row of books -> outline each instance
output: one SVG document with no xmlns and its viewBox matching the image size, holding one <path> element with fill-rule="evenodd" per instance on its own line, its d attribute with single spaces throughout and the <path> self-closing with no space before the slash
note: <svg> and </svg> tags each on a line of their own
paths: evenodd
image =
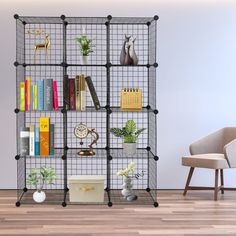
<svg viewBox="0 0 236 236">
<path fill-rule="evenodd" d="M 38 110 L 38 111 L 42 110 L 46 110 L 50 111 L 54 109 L 54 110 L 58 110 L 58 96 L 57 83 L 56 81 L 52 79 L 48 79 L 38 80 L 35 84 L 31 84 L 31 78 L 28 76 L 26 80 L 24 82 L 20 82 L 20 111 Z"/>
<path fill-rule="evenodd" d="M 95 89 L 92 80 L 90 76 L 85 77 L 82 73 L 81 75 L 78 75 L 74 78 L 69 78 L 68 75 L 64 76 L 63 83 L 64 95 L 64 102 L 67 110 L 71 110 L 84 111 L 86 110 L 86 86 L 89 89 L 95 109 L 97 110 L 101 109 L 99 100 Z"/>
<path fill-rule="evenodd" d="M 39 127 L 38 127 L 34 124 L 32 124 L 28 127 L 22 127 L 20 131 L 20 155 L 24 156 L 28 155 L 33 156 L 38 155 L 45 156 L 54 155 L 54 124 L 50 124 L 50 119 L 47 117 L 40 117 L 39 120 Z"/>
</svg>

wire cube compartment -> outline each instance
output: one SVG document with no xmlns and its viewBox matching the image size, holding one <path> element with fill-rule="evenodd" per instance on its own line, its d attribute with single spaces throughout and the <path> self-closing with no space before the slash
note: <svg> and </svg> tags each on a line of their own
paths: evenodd
<svg viewBox="0 0 236 236">
<path fill-rule="evenodd" d="M 156 57 L 157 22 L 158 16 L 148 17 L 83 17 L 31 17 L 14 15 L 16 22 L 16 73 L 16 98 L 17 128 L 16 132 L 17 146 L 17 200 L 16 205 L 18 206 L 22 203 L 33 203 L 32 197 L 33 187 L 28 184 L 26 179 L 32 169 L 46 166 L 50 166 L 56 170 L 57 178 L 54 185 L 46 185 L 45 190 L 48 196 L 45 203 L 61 203 L 63 207 L 70 203 L 69 198 L 68 178 L 72 175 L 103 175 L 105 180 L 104 190 L 105 202 L 110 206 L 114 204 L 152 204 L 157 208 L 157 145 L 156 122 L 158 111 L 156 105 L 156 69 L 158 65 Z M 57 80 L 59 111 L 19 111 L 20 99 L 19 86 L 29 76 L 34 85 L 39 79 L 52 79 Z M 50 117 L 50 121 L 55 125 L 55 156 L 20 156 L 20 128 L 39 123 L 39 117 Z M 96 111 L 89 92 L 86 93 L 86 111 L 81 112 L 67 110 L 63 98 L 63 79 L 66 74 L 71 79 L 81 74 L 91 77 L 101 105 L 101 109 Z M 135 121 L 138 129 L 145 128 L 137 140 L 137 153 L 131 157 L 126 156 L 122 148 L 122 141 L 110 133 L 111 128 L 124 126 L 126 121 L 131 119 Z M 141 177 L 133 180 L 133 191 L 138 196 L 138 200 L 130 202 L 123 198 L 121 193 L 123 178 L 116 175 L 117 171 L 126 167 L 131 162 L 136 163 L 137 171 L 145 174 Z M 85 123 L 89 128 L 93 128 L 99 133 L 99 139 L 94 150 L 96 154 L 92 157 L 78 156 L 78 151 L 88 147 L 90 139 L 79 140 L 74 135 L 74 127 L 81 122 Z M 120 112 L 120 93 L 123 88 L 138 88 L 142 90 L 142 112 Z M 138 65 L 125 66 L 120 64 L 120 53 L 126 35 L 135 38 L 135 50 L 138 57 Z M 83 65 L 79 45 L 75 38 L 85 34 L 91 39 L 93 45 L 88 64 Z M 45 45 L 45 50 L 35 50 L 35 45 L 40 44 Z"/>
</svg>

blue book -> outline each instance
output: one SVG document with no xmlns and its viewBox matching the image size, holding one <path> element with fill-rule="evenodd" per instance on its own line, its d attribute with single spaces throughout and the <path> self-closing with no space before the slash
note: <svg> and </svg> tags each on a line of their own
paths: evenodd
<svg viewBox="0 0 236 236">
<path fill-rule="evenodd" d="M 32 84 L 30 87 L 30 110 L 34 110 L 34 87 Z"/>
<path fill-rule="evenodd" d="M 44 102 L 43 97 L 44 97 L 43 84 L 43 80 L 39 80 L 37 81 L 38 93 L 38 109 L 39 111 L 43 110 L 44 106 Z"/>
<path fill-rule="evenodd" d="M 40 132 L 39 127 L 35 127 L 35 155 L 40 155 Z"/>
</svg>

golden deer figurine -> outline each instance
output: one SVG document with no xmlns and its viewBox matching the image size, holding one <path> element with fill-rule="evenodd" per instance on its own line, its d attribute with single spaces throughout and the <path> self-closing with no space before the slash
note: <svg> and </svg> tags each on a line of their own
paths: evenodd
<svg viewBox="0 0 236 236">
<path fill-rule="evenodd" d="M 36 63 L 36 56 L 38 49 L 45 49 L 46 57 L 46 62 L 48 62 L 48 50 L 50 46 L 50 36 L 47 34 L 46 33 L 45 39 L 45 43 L 43 44 L 36 44 L 34 48 L 34 63 Z"/>
</svg>

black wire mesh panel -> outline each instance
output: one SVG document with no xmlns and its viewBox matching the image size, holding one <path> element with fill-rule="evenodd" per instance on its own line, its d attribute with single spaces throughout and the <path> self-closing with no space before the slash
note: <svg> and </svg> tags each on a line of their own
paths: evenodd
<svg viewBox="0 0 236 236">
<path fill-rule="evenodd" d="M 150 176 L 152 177 L 156 175 L 156 171 L 155 168 L 149 168 L 151 157 L 153 160 L 153 155 L 146 150 L 142 149 L 138 149 L 136 154 L 132 157 L 127 157 L 122 149 L 112 149 L 111 152 L 112 159 L 110 163 L 111 167 L 111 173 L 110 177 L 111 187 L 111 201 L 115 203 L 128 204 L 132 203 L 137 204 L 151 204 L 155 201 L 150 194 L 151 193 L 146 191 L 148 188 L 156 186 L 156 179 L 151 180 L 152 186 L 149 185 L 150 180 Z M 117 172 L 122 169 L 125 169 L 131 162 L 135 163 L 136 167 L 135 173 L 131 174 L 132 178 L 133 190 L 134 194 L 138 196 L 138 200 L 132 202 L 128 201 L 122 196 L 121 191 L 124 177 L 117 176 Z M 139 173 L 139 178 L 138 176 Z"/>
<path fill-rule="evenodd" d="M 62 55 L 63 57 L 63 29 L 62 20 L 60 24 L 50 23 L 45 23 L 42 19 L 36 23 L 25 24 L 25 63 L 30 64 L 59 64 L 63 61 Z M 48 50 L 48 58 L 46 57 L 46 53 L 47 43 L 49 43 Z M 35 52 L 35 47 L 39 49 Z M 46 47 L 42 47 L 43 44 Z M 41 45 L 41 47 L 38 46 Z"/>
<path fill-rule="evenodd" d="M 17 20 L 16 23 L 16 61 L 20 64 L 24 63 L 25 59 L 24 55 L 25 45 L 25 31 L 23 23 L 21 21 Z"/>
<path fill-rule="evenodd" d="M 71 18 L 70 19 L 71 20 L 67 22 L 71 22 L 67 25 L 66 32 L 66 37 L 67 59 L 67 63 L 70 64 L 83 64 L 81 60 L 80 44 L 75 40 L 83 35 L 86 35 L 88 39 L 92 40 L 92 44 L 93 46 L 92 48 L 93 52 L 89 54 L 89 59 L 88 64 L 98 65 L 102 65 L 106 63 L 106 47 L 107 43 L 106 34 L 106 27 L 105 22 L 101 24 L 101 22 L 91 24 L 86 22 L 85 18 L 84 21 L 79 21 L 85 23 L 79 23 L 78 25 L 78 21 Z M 88 18 L 88 22 L 90 22 L 89 20 Z"/>
<path fill-rule="evenodd" d="M 112 107 L 120 107 L 120 94 L 122 89 L 127 88 L 138 88 L 142 90 L 142 106 L 145 107 L 148 105 L 148 71 L 146 67 L 113 67 L 111 68 L 110 89 L 110 102 Z"/>
<path fill-rule="evenodd" d="M 152 21 L 149 27 L 148 35 L 149 41 L 148 39 L 149 45 L 148 44 L 149 52 L 148 51 L 149 58 L 149 64 L 153 64 L 157 62 L 156 59 L 156 48 L 157 50 L 156 46 L 156 42 L 157 26 L 156 21 Z"/>
<path fill-rule="evenodd" d="M 94 148 L 105 148 L 106 146 L 106 113 L 104 112 L 82 112 L 68 111 L 67 114 L 67 144 L 69 148 L 87 148 L 88 146 L 92 141 L 92 137 L 93 136 L 89 135 L 87 137 L 82 140 L 77 138 L 74 134 L 74 130 L 75 126 L 81 123 L 85 124 L 89 129 L 95 129 L 99 136 L 99 138 L 97 142 L 97 145 L 93 145 Z"/>
<path fill-rule="evenodd" d="M 117 24 L 113 25 L 111 20 L 110 33 L 110 57 L 111 63 L 116 65 L 120 65 L 120 55 L 122 47 L 123 44 L 125 39 L 125 35 L 130 36 L 132 36 L 133 39 L 136 38 L 134 45 L 135 51 L 139 60 L 138 64 L 141 65 L 146 65 L 148 62 L 148 26 L 144 24 Z"/>
<path fill-rule="evenodd" d="M 32 196 L 35 190 L 35 187 L 28 183 L 27 179 L 29 175 L 33 169 L 39 169 L 45 167 L 49 167 L 53 168 L 56 172 L 56 178 L 53 184 L 44 183 L 43 187 L 43 191 L 45 191 L 46 195 L 46 199 L 44 203 L 55 203 L 57 204 L 63 202 L 64 190 L 64 176 L 63 161 L 60 157 L 64 154 L 62 149 L 55 149 L 55 157 L 47 157 L 43 156 L 35 158 L 36 157 L 21 157 L 18 161 L 18 180 L 17 184 L 18 194 L 18 199 L 22 203 L 34 203 Z M 39 186 L 43 185 L 42 184 L 42 180 L 40 178 L 39 182 Z M 26 186 L 27 191 L 25 192 L 23 191 Z"/>
<path fill-rule="evenodd" d="M 155 202 L 157 201 L 157 161 L 149 151 L 148 156 L 148 174 L 149 172 L 148 181 L 148 188 L 150 189 L 150 193 L 152 197 Z"/>
<path fill-rule="evenodd" d="M 137 148 L 146 148 L 148 145 L 148 118 L 147 120 L 148 115 L 147 112 L 113 112 L 110 116 L 110 127 L 113 128 L 120 128 L 124 127 L 128 119 L 129 120 L 133 120 L 136 124 L 137 129 L 145 128 L 145 129 L 139 136 L 137 140 Z M 122 148 L 123 139 L 116 137 L 112 134 L 110 134 L 110 144 L 111 148 Z"/>
<path fill-rule="evenodd" d="M 156 115 L 152 112 L 149 113 L 148 124 L 148 138 L 149 142 L 148 146 L 151 148 L 151 152 L 155 155 L 157 154 L 157 135 L 156 130 L 157 128 Z"/>
<path fill-rule="evenodd" d="M 156 69 L 153 67 L 152 66 L 149 70 L 149 83 L 148 96 L 149 104 L 152 110 L 155 110 L 156 108 Z"/>
<path fill-rule="evenodd" d="M 100 104 L 103 107 L 105 107 L 106 103 L 106 95 L 107 91 L 106 80 L 106 68 L 104 67 L 89 67 L 85 66 L 81 67 L 75 66 L 69 66 L 67 69 L 67 73 L 69 78 L 73 78 L 73 80 L 76 76 L 77 75 L 83 74 L 86 76 L 90 76 L 94 85 Z M 89 109 L 90 108 L 94 109 L 94 105 L 92 101 L 91 95 L 89 90 L 86 85 L 86 105 Z"/>
</svg>

